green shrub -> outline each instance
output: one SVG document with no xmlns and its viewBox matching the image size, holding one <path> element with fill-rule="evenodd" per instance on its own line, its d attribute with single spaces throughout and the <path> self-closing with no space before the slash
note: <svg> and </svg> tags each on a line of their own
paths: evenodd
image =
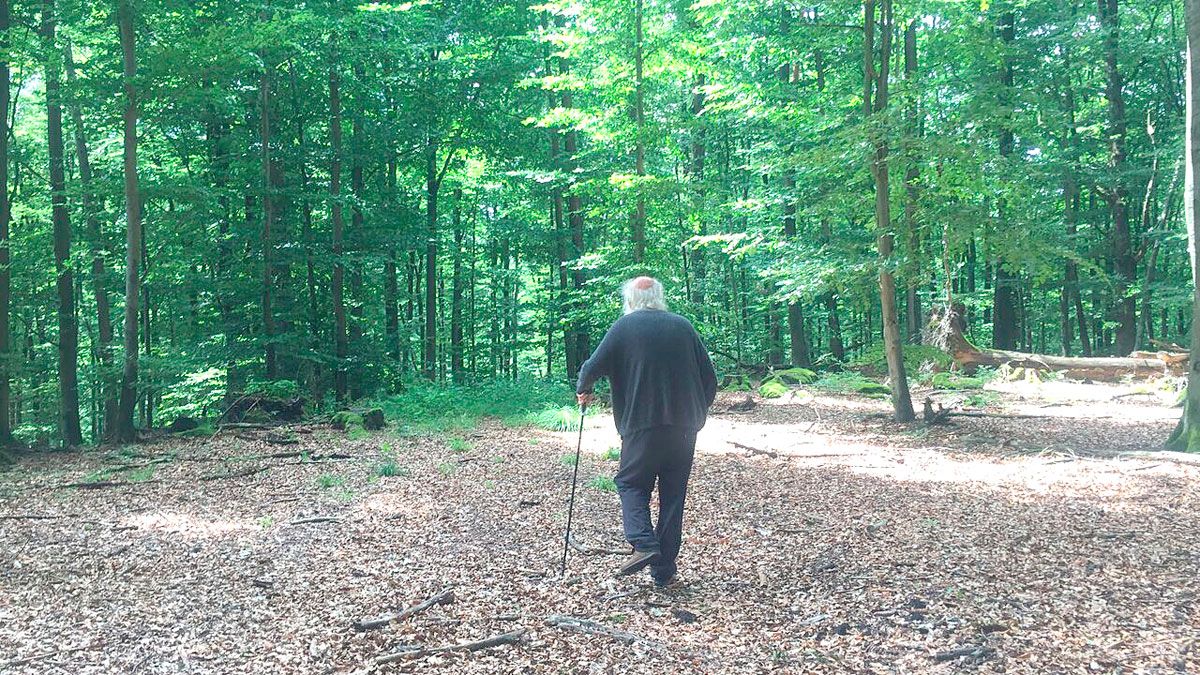
<svg viewBox="0 0 1200 675">
<path fill-rule="evenodd" d="M 850 371 L 829 373 L 820 378 L 813 386 L 824 390 L 839 393 L 858 393 L 874 397 L 889 395 L 891 391 L 887 386 L 869 379 L 856 372 Z"/>
<path fill-rule="evenodd" d="M 621 452 L 620 448 L 616 447 L 611 447 L 604 452 L 603 459 L 610 461 L 620 461 Z"/>
<path fill-rule="evenodd" d="M 787 385 L 777 380 L 771 380 L 761 385 L 758 389 L 758 393 L 761 397 L 770 399 L 779 398 L 788 393 L 789 389 Z"/>
<path fill-rule="evenodd" d="M 461 437 L 451 437 L 448 442 L 451 451 L 458 453 L 463 453 L 472 449 L 472 443 Z"/>
<path fill-rule="evenodd" d="M 293 380 L 264 380 L 250 379 L 245 388 L 246 394 L 263 397 L 282 399 L 293 399 L 299 396 L 300 388 L 299 384 Z"/>
<path fill-rule="evenodd" d="M 407 383 L 403 393 L 364 403 L 370 407 L 378 407 L 383 410 L 387 419 L 396 422 L 400 434 L 451 433 L 474 428 L 483 417 L 497 418 L 510 425 L 528 424 L 530 415 L 554 406 L 565 406 L 575 399 L 573 390 L 567 384 L 536 379 L 523 379 L 517 382 L 505 379 L 468 385 L 441 385 L 424 382 Z"/>
<path fill-rule="evenodd" d="M 937 389 L 950 390 L 978 390 L 983 388 L 986 382 L 982 377 L 971 377 L 948 372 L 935 372 L 930 379 L 930 384 Z"/>
<path fill-rule="evenodd" d="M 994 392 L 981 390 L 972 393 L 966 396 L 964 400 L 964 404 L 970 407 L 976 407 L 981 408 L 993 405 L 1000 400 L 1000 396 Z"/>
<path fill-rule="evenodd" d="M 377 465 L 374 470 L 374 475 L 380 477 L 406 477 L 410 475 L 410 470 L 406 467 L 401 466 L 391 460 Z"/>
<path fill-rule="evenodd" d="M 575 466 L 577 462 L 577 458 L 575 454 L 567 454 L 560 456 L 559 463 L 565 466 Z"/>
<path fill-rule="evenodd" d="M 562 432 L 567 431 L 575 431 L 579 430 L 580 414 L 578 408 L 571 406 L 557 406 L 533 414 L 528 417 L 528 421 L 535 426 L 545 429 Z"/>
<path fill-rule="evenodd" d="M 797 367 L 774 372 L 774 377 L 784 384 L 791 385 L 797 385 L 810 384 L 814 382 L 818 379 L 817 373 L 809 369 Z"/>
<path fill-rule="evenodd" d="M 316 484 L 322 489 L 327 489 L 339 486 L 344 485 L 346 481 L 344 477 L 332 474 L 321 474 L 316 480 Z"/>
<path fill-rule="evenodd" d="M 734 392 L 748 392 L 753 390 L 753 383 L 750 377 L 745 375 L 729 375 L 726 379 L 722 386 L 722 390 Z"/>
<path fill-rule="evenodd" d="M 606 476 L 597 476 L 587 483 L 587 486 L 605 492 L 614 493 L 617 491 L 617 487 L 613 478 Z"/>
<path fill-rule="evenodd" d="M 923 365 L 928 363 L 933 370 L 939 371 L 948 369 L 953 363 L 952 357 L 940 349 L 927 345 L 903 345 L 903 357 L 906 373 L 912 376 L 917 376 Z M 886 356 L 883 345 L 879 344 L 862 353 L 848 364 L 850 368 L 861 371 L 867 374 L 881 377 L 887 375 L 888 371 Z"/>
</svg>

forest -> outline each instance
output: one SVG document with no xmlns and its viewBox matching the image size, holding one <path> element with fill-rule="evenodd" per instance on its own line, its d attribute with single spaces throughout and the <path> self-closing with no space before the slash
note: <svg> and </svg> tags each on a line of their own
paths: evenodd
<svg viewBox="0 0 1200 675">
<path fill-rule="evenodd" d="M 0 672 L 5 673 L 788 673 L 1200 673 L 1200 379 L 1196 248 L 1200 210 L 1200 0 L 395 0 L 0 0 Z M 625 405 L 643 378 L 670 395 L 673 408 Z M 654 412 L 653 427 L 627 427 L 629 410 Z"/>
<path fill-rule="evenodd" d="M 0 438 L 29 445 L 72 446 L 126 438 L 184 415 L 209 416 L 246 391 L 284 392 L 325 410 L 426 382 L 468 384 L 502 379 L 570 381 L 618 310 L 617 285 L 638 272 L 662 278 L 674 310 L 694 320 L 723 372 L 787 365 L 821 369 L 881 354 L 889 325 L 896 343 L 920 343 L 932 310 L 960 302 L 972 342 L 1022 352 L 1099 357 L 1186 343 L 1191 324 L 1190 268 L 1183 216 L 1184 16 L 1179 0 L 1072 2 L 826 2 L 629 0 L 349 3 L 6 0 L 0 4 L 0 92 L 7 131 L 0 146 L 0 242 Z"/>
</svg>

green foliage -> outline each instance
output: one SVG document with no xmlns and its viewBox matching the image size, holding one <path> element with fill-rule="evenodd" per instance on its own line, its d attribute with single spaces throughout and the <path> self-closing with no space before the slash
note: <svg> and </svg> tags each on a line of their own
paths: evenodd
<svg viewBox="0 0 1200 675">
<path fill-rule="evenodd" d="M 983 388 L 986 383 L 985 379 L 981 377 L 971 377 L 949 372 L 935 372 L 930 379 L 930 385 L 937 389 L 948 390 L 978 390 Z"/>
<path fill-rule="evenodd" d="M 322 489 L 328 489 L 341 486 L 345 484 L 346 478 L 342 476 L 328 473 L 322 473 L 316 480 L 317 486 Z"/>
<path fill-rule="evenodd" d="M 559 463 L 563 465 L 572 467 L 576 465 L 577 459 L 575 454 L 571 453 L 572 454 L 565 454 L 559 457 Z"/>
<path fill-rule="evenodd" d="M 774 378 L 786 385 L 801 385 L 814 383 L 819 377 L 817 373 L 810 369 L 795 367 L 774 372 Z"/>
<path fill-rule="evenodd" d="M 753 382 L 749 376 L 743 375 L 733 375 L 727 377 L 722 389 L 726 391 L 735 392 L 748 392 L 753 390 Z"/>
<path fill-rule="evenodd" d="M 401 434 L 449 433 L 471 429 L 484 417 L 498 418 L 508 424 L 525 424 L 532 413 L 546 410 L 551 405 L 564 405 L 573 398 L 573 391 L 566 385 L 538 380 L 524 380 L 520 382 L 502 380 L 475 384 L 471 386 L 414 383 L 402 393 L 374 401 L 385 413 L 389 420 L 397 420 Z"/>
<path fill-rule="evenodd" d="M 771 380 L 762 384 L 758 389 L 758 393 L 761 397 L 769 399 L 779 398 L 788 393 L 790 387 L 778 380 Z"/>
<path fill-rule="evenodd" d="M 609 447 L 605 452 L 602 459 L 609 461 L 619 461 L 621 456 L 621 452 L 620 448 L 616 447 Z"/>
<path fill-rule="evenodd" d="M 943 350 L 927 345 L 907 344 L 902 347 L 906 373 L 915 378 L 923 367 L 938 371 L 949 369 L 953 363 L 952 357 Z M 878 344 L 861 354 L 848 364 L 851 368 L 860 371 L 869 376 L 886 377 L 888 373 L 886 355 L 882 344 Z"/>
<path fill-rule="evenodd" d="M 451 437 L 448 442 L 449 448 L 456 453 L 464 453 L 470 451 L 473 447 L 471 443 L 462 437 Z"/>
<path fill-rule="evenodd" d="M 408 477 L 411 473 L 407 467 L 401 466 L 393 461 L 388 461 L 376 465 L 373 472 L 374 475 L 380 477 Z"/>
<path fill-rule="evenodd" d="M 613 478 L 606 476 L 597 476 L 588 482 L 586 485 L 591 488 L 605 492 L 613 493 L 617 493 L 617 487 Z"/>
<path fill-rule="evenodd" d="M 845 371 L 825 374 L 812 385 L 816 388 L 837 393 L 856 393 L 874 397 L 888 396 L 891 390 L 885 385 L 868 379 L 859 373 L 851 371 Z"/>
<path fill-rule="evenodd" d="M 268 381 L 252 379 L 247 382 L 245 393 L 249 395 L 278 399 L 294 399 L 300 395 L 300 386 L 296 381 L 285 379 Z"/>
<path fill-rule="evenodd" d="M 457 470 L 458 466 L 456 463 L 448 462 L 443 462 L 438 465 L 437 470 L 442 475 L 448 477 L 454 474 Z"/>
<path fill-rule="evenodd" d="M 531 414 L 528 418 L 529 423 L 540 428 L 559 432 L 579 430 L 580 413 L 578 408 L 571 406 L 558 406 Z"/>
<path fill-rule="evenodd" d="M 157 465 L 150 464 L 145 466 L 132 469 L 124 474 L 126 481 L 135 483 L 148 481 L 153 477 L 157 469 Z"/>
<path fill-rule="evenodd" d="M 1000 396 L 995 392 L 982 390 L 969 393 L 964 400 L 964 405 L 977 408 L 985 408 L 996 404 L 1000 400 Z"/>
</svg>

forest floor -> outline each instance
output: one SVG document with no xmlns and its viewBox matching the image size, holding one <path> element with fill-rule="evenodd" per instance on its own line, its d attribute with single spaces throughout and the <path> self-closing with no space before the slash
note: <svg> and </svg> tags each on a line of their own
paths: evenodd
<svg viewBox="0 0 1200 675">
<path fill-rule="evenodd" d="M 227 429 L 212 438 L 167 440 L 120 451 L 36 455 L 0 475 L 0 673 L 176 673 L 485 672 L 572 673 L 943 672 L 1200 673 L 1200 458 L 1157 452 L 1179 411 L 1122 386 L 1052 384 L 1001 386 L 982 417 L 953 417 L 946 426 L 892 423 L 885 400 L 833 395 L 763 401 L 745 413 L 730 410 L 745 394 L 723 394 L 700 440 L 687 511 L 679 588 L 652 591 L 648 577 L 611 578 L 622 550 L 617 495 L 604 489 L 617 464 L 604 454 L 618 443 L 608 415 L 588 419 L 574 530 L 587 555 L 572 551 L 566 580 L 557 576 L 575 435 L 486 423 L 455 438 L 377 433 L 354 438 L 324 427 L 292 427 L 287 434 Z M 446 589 L 446 600 L 374 630 L 355 630 L 352 623 L 416 605 Z M 496 636 L 517 642 L 475 650 L 436 650 Z M 549 625 L 555 614 L 593 621 Z M 107 487 L 62 487 L 84 481 L 109 481 Z"/>
</svg>

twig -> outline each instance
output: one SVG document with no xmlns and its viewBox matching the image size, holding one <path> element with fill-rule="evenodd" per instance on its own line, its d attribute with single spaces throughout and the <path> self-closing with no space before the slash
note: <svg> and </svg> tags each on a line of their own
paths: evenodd
<svg viewBox="0 0 1200 675">
<path fill-rule="evenodd" d="M 269 467 L 264 466 L 260 467 L 250 467 L 243 469 L 237 471 L 210 475 L 200 477 L 199 480 L 204 481 L 211 481 L 221 479 L 243 477 L 251 476 L 266 471 Z"/>
<path fill-rule="evenodd" d="M 427 655 L 459 651 L 476 651 L 508 644 L 517 644 L 522 642 L 527 631 L 523 627 L 519 629 L 480 640 L 452 645 L 433 647 L 416 646 L 410 649 L 377 657 L 372 661 L 375 666 L 403 660 L 422 657 Z"/>
<path fill-rule="evenodd" d="M 66 648 L 11 660 L 4 662 L 0 662 L 0 671 L 4 671 L 8 669 L 26 665 L 34 662 L 51 658 L 63 654 L 71 653 L 88 649 L 91 645 L 84 645 L 70 648 Z"/>
<path fill-rule="evenodd" d="M 550 626 L 589 634 L 606 636 L 629 645 L 646 640 L 642 637 L 635 634 L 606 626 L 593 620 L 563 615 L 551 615 L 546 618 L 545 623 Z"/>
<path fill-rule="evenodd" d="M 59 519 L 67 517 L 75 517 L 72 515 L 54 515 L 32 514 L 11 514 L 7 515 L 0 515 L 0 520 L 46 520 Z"/>
<path fill-rule="evenodd" d="M 152 480 L 144 480 L 135 482 L 123 481 L 107 481 L 79 482 L 63 484 L 54 487 L 57 489 L 76 488 L 81 489 L 99 489 L 112 487 L 129 486 L 129 487 L 151 483 L 157 483 L 162 481 L 156 479 Z"/>
<path fill-rule="evenodd" d="M 287 524 L 292 526 L 312 523 L 335 522 L 341 522 L 342 518 L 335 516 L 314 516 L 316 517 L 302 518 L 293 520 L 287 523 Z"/>
<path fill-rule="evenodd" d="M 757 448 L 733 441 L 728 441 L 731 445 L 748 451 L 752 454 L 759 454 L 767 456 L 771 458 L 778 458 L 779 454 L 776 452 Z"/>
<path fill-rule="evenodd" d="M 995 652 L 993 648 L 975 645 L 940 652 L 936 653 L 933 657 L 936 662 L 945 662 L 968 656 L 975 657 L 985 657 L 989 656 Z"/>
<path fill-rule="evenodd" d="M 384 627 L 394 622 L 398 622 L 435 605 L 452 603 L 456 600 L 452 588 L 445 588 L 437 594 L 414 606 L 404 609 L 397 613 L 388 614 L 369 619 L 361 619 L 352 623 L 352 627 L 357 631 L 363 631 L 376 629 Z"/>
</svg>

